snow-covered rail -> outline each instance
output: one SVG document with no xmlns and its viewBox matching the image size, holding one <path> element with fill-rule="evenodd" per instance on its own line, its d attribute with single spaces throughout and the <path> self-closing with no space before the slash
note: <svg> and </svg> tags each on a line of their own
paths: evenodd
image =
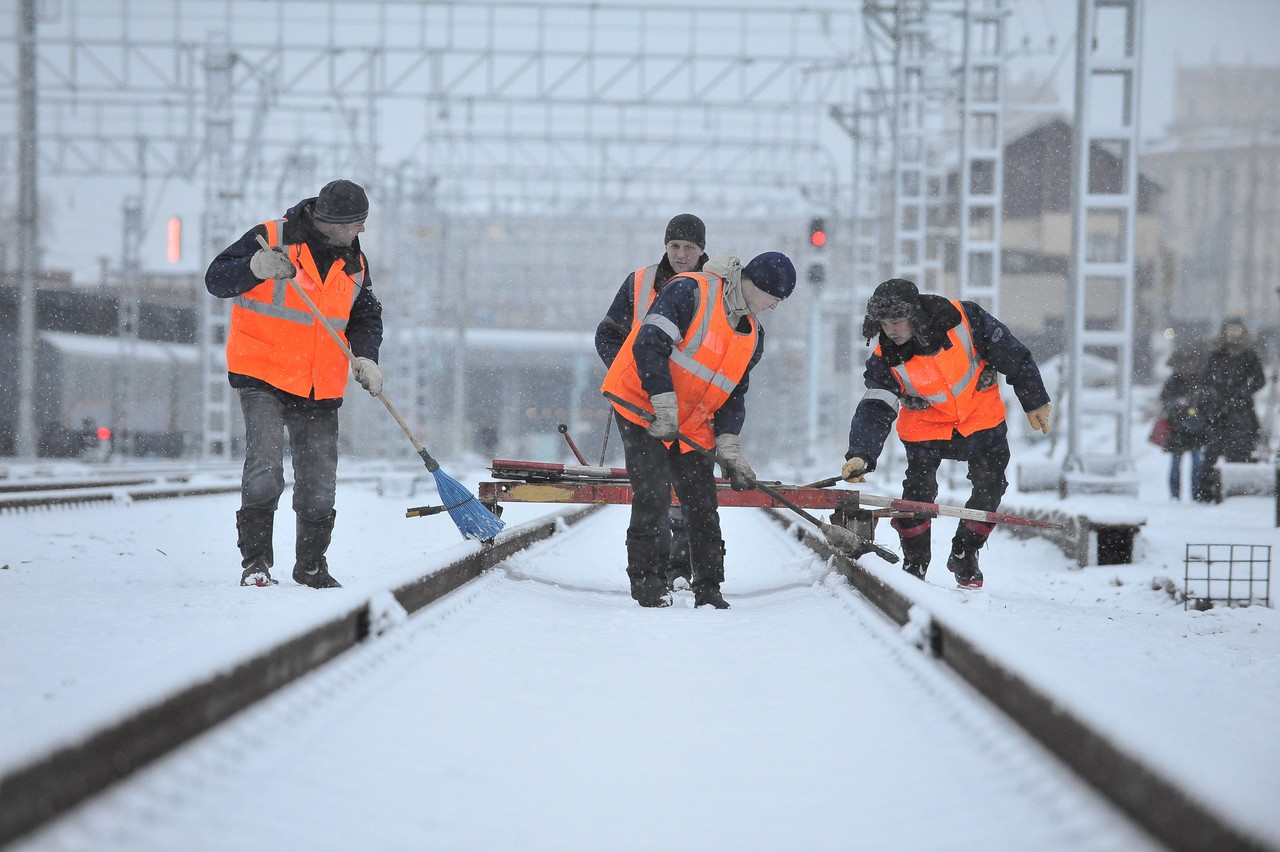
<svg viewBox="0 0 1280 852">
<path fill-rule="evenodd" d="M 668 610 L 643 610 L 629 600 L 620 556 L 626 509 L 611 507 L 528 550 L 507 556 L 498 567 L 229 720 L 30 839 L 55 848 L 165 849 L 195 836 L 214 837 L 226 848 L 852 848 L 950 848 L 1154 849 L 1154 843 L 960 680 L 926 654 L 800 542 L 746 510 L 724 513 L 732 565 L 725 589 L 733 610 L 694 609 L 686 592 Z"/>
<path fill-rule="evenodd" d="M 1098 730 L 1090 721 L 1067 710 L 1043 687 L 1031 682 L 1003 660 L 998 649 L 989 647 L 962 624 L 952 622 L 912 596 L 920 587 L 913 582 L 891 583 L 856 562 L 844 558 L 813 530 L 796 524 L 790 517 L 773 509 L 772 518 L 793 531 L 802 542 L 824 557 L 867 599 L 898 624 L 924 650 L 944 663 L 1104 796 L 1173 850 L 1263 850 L 1269 847 L 1247 835 L 1202 802 L 1196 795 L 1169 779 Z"/>
<path fill-rule="evenodd" d="M 81 741 L 58 749 L 0 776 L 0 844 L 13 840 L 82 801 L 301 676 L 306 675 L 384 629 L 386 625 L 433 602 L 525 547 L 553 534 L 556 530 L 596 509 L 569 509 L 547 520 L 529 523 L 503 532 L 493 544 L 341 614 L 209 676 L 92 733 Z"/>
</svg>

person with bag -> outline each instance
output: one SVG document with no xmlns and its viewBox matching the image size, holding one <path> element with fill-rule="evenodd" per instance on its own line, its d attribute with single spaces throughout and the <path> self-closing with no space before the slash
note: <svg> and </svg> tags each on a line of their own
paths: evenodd
<svg viewBox="0 0 1280 852">
<path fill-rule="evenodd" d="M 292 504 L 296 518 L 294 582 L 313 588 L 337 588 L 341 585 L 329 572 L 326 554 L 334 530 L 338 442 L 338 413 L 348 381 L 348 358 L 287 282 L 292 277 L 345 339 L 355 357 L 351 375 L 373 397 L 382 393 L 383 375 L 377 362 L 383 335 L 382 306 L 374 294 L 366 257 L 357 236 L 364 231 L 369 204 L 364 188 L 341 178 L 325 185 L 317 196 L 297 202 L 282 218 L 256 225 L 211 261 L 205 280 L 209 294 L 232 302 L 226 352 L 229 384 L 239 395 L 246 431 L 240 509 L 236 514 L 237 543 L 242 556 L 241 586 L 267 587 L 279 582 L 272 577 L 274 516 L 284 488 L 284 439 L 289 440 L 294 476 Z"/>
<path fill-rule="evenodd" d="M 1160 389 L 1161 417 L 1167 425 L 1160 448 L 1171 455 L 1169 478 L 1170 493 L 1173 500 L 1181 500 L 1182 466 L 1183 455 L 1188 455 L 1190 460 L 1190 487 L 1193 498 L 1202 492 L 1201 476 L 1203 467 L 1210 399 L 1204 384 L 1204 353 L 1196 346 L 1192 345 L 1178 350 L 1171 354 L 1167 362 L 1172 371 Z"/>
</svg>

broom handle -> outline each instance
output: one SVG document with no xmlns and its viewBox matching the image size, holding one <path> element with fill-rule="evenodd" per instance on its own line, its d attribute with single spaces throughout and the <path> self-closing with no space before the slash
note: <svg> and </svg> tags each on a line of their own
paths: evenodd
<svg viewBox="0 0 1280 852">
<path fill-rule="evenodd" d="M 287 277 L 286 282 L 303 301 L 320 324 L 329 334 L 354 368 L 356 359 L 345 340 L 336 331 L 301 287 L 292 277 Z M 392 403 L 383 393 L 376 395 L 401 428 L 425 463 L 428 469 L 433 472 L 439 468 L 439 464 L 428 452 Z M 256 238 L 261 247 L 268 250 L 273 249 L 260 233 Z"/>
</svg>

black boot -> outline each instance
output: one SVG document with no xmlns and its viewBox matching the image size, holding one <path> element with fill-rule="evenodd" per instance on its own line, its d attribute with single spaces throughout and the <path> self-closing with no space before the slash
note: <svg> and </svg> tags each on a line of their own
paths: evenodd
<svg viewBox="0 0 1280 852">
<path fill-rule="evenodd" d="M 724 578 L 724 568 L 725 546 L 723 540 L 706 542 L 690 542 L 692 559 L 692 586 L 695 598 L 695 607 L 708 605 L 718 609 L 727 609 L 731 607 L 721 594 L 720 588 Z"/>
<path fill-rule="evenodd" d="M 328 517 L 315 521 L 307 521 L 298 517 L 296 525 L 296 560 L 292 575 L 295 582 L 317 589 L 332 588 L 340 588 L 341 584 L 329 574 L 325 553 L 330 543 L 337 512 L 331 512 Z"/>
<path fill-rule="evenodd" d="M 896 517 L 890 524 L 900 534 L 900 544 L 903 555 L 903 567 L 906 572 L 920 579 L 925 578 L 931 557 L 931 520 L 927 519 L 919 523 L 900 522 Z"/>
<path fill-rule="evenodd" d="M 978 565 L 977 552 L 985 543 L 990 530 L 990 525 L 981 525 L 987 528 L 982 531 L 975 529 L 968 520 L 962 521 L 953 539 L 951 551 L 947 564 L 948 569 L 954 574 L 957 585 L 963 588 L 980 589 L 983 585 L 983 575 Z"/>
<path fill-rule="evenodd" d="M 263 587 L 279 583 L 270 575 L 270 569 L 273 564 L 273 531 L 274 509 L 241 509 L 236 512 L 237 545 L 242 555 L 242 574 L 240 585 Z"/>
<path fill-rule="evenodd" d="M 631 595 L 642 607 L 657 608 L 671 606 L 672 598 L 666 582 L 666 555 L 663 550 L 667 543 L 660 538 L 638 537 L 628 532 L 627 541 L 628 567 L 627 571 L 630 582 Z"/>
</svg>

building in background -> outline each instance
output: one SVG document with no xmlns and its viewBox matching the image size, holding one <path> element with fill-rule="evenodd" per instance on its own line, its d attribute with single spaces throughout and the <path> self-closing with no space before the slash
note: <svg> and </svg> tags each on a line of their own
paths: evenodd
<svg viewBox="0 0 1280 852">
<path fill-rule="evenodd" d="M 1072 152 L 1072 126 L 1066 118 L 1054 117 L 1040 122 L 1011 137 L 1004 148 L 1003 210 L 1001 245 L 1000 316 L 1041 360 L 1062 352 L 1066 345 L 1065 330 L 1070 286 L 1068 270 L 1072 241 L 1071 175 Z M 1149 337 L 1160 321 L 1155 308 L 1162 256 L 1159 211 L 1164 191 L 1144 173 L 1139 175 L 1138 218 L 1136 225 L 1136 306 L 1135 377 L 1142 381 L 1151 375 L 1152 359 Z M 1121 185 L 1120 161 L 1101 147 L 1095 147 L 1090 156 L 1091 185 L 1105 189 Z M 1110 230 L 1102 230 L 1103 217 L 1093 217 L 1097 232 L 1089 235 L 1092 255 L 1111 256 L 1117 253 L 1124 237 L 1120 216 L 1109 222 Z M 956 254 L 954 244 L 948 253 L 949 280 L 954 281 Z M 1102 297 L 1089 300 L 1095 308 L 1109 305 Z M 953 195 L 957 185 L 954 173 L 949 179 Z M 952 219 L 959 205 L 952 205 Z"/>
<path fill-rule="evenodd" d="M 1214 331 L 1226 315 L 1245 316 L 1253 330 L 1274 342 L 1280 331 L 1280 159 L 1280 99 L 1274 95 L 1280 85 L 1280 67 L 1214 66 L 1178 69 L 1175 99 L 1175 119 L 1168 137 L 1146 146 L 1142 159 L 1143 168 L 1166 188 L 1167 198 L 1162 207 L 1162 238 L 1169 251 L 1169 271 L 1161 282 L 1162 305 L 1170 328 L 1198 336 Z"/>
</svg>

